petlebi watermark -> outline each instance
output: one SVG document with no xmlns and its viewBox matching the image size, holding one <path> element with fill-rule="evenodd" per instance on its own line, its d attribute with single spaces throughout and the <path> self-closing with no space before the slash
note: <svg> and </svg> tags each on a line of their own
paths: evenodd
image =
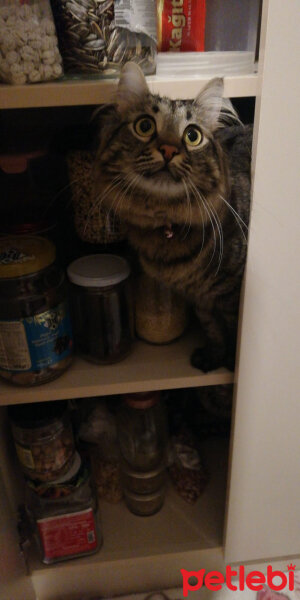
<svg viewBox="0 0 300 600">
<path fill-rule="evenodd" d="M 278 592 L 288 587 L 289 591 L 294 591 L 294 577 L 295 565 L 289 564 L 285 573 L 279 570 L 273 570 L 272 566 L 268 564 L 265 574 L 258 570 L 254 570 L 246 574 L 244 565 L 234 568 L 227 564 L 224 574 L 216 570 L 207 572 L 204 568 L 197 571 L 189 571 L 181 568 L 183 596 L 187 597 L 190 592 L 196 591 L 204 587 L 211 591 L 216 591 L 221 590 L 224 585 L 230 590 L 235 591 L 243 591 L 247 589 L 254 591 L 261 591 L 266 584 L 272 590 Z"/>
</svg>

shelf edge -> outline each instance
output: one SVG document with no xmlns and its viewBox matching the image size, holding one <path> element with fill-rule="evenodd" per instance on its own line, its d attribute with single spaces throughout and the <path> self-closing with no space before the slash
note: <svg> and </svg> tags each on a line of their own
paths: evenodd
<svg viewBox="0 0 300 600">
<path fill-rule="evenodd" d="M 116 80 L 110 79 L 102 80 L 65 80 L 47 83 L 23 85 L 23 86 L 0 84 L 0 109 L 11 109 L 89 105 L 95 105 L 113 101 L 113 96 L 116 85 Z M 213 76 L 207 75 L 200 75 L 192 78 L 181 78 L 152 76 L 147 78 L 151 92 L 169 96 L 174 99 L 182 96 L 184 91 L 184 98 L 194 98 L 200 90 Z M 256 96 L 258 91 L 258 75 L 254 73 L 243 75 L 224 76 L 224 96 L 229 97 L 241 97 Z"/>
</svg>

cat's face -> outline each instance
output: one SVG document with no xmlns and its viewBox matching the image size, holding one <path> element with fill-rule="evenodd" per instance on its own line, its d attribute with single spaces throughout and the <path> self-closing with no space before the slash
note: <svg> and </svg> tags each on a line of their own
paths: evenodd
<svg viewBox="0 0 300 600">
<path fill-rule="evenodd" d="M 171 208 L 177 215 L 175 220 L 180 221 L 180 206 L 183 219 L 187 220 L 187 210 L 199 216 L 199 205 L 204 203 L 209 196 L 221 189 L 223 172 L 219 149 L 214 139 L 214 133 L 219 125 L 218 121 L 222 106 L 222 80 L 218 79 L 213 80 L 194 101 L 175 101 L 150 94 L 142 72 L 134 63 L 128 63 L 123 70 L 118 88 L 116 108 L 110 115 L 103 129 L 98 160 L 100 171 L 99 181 L 103 178 L 113 186 L 110 191 L 106 185 L 108 196 L 119 196 L 119 204 L 128 210 L 157 216 L 159 211 L 163 214 Z"/>
</svg>

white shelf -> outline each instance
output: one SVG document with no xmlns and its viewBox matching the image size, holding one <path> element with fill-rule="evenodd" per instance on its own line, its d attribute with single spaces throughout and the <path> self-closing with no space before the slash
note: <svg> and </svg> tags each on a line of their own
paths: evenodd
<svg viewBox="0 0 300 600">
<path fill-rule="evenodd" d="M 46 83 L 19 86 L 0 84 L 0 109 L 25 108 L 82 105 L 96 105 L 107 102 L 112 102 L 117 80 L 112 79 L 102 80 L 81 80 L 64 80 Z M 200 90 L 214 75 L 197 75 L 177 78 L 172 74 L 168 76 L 153 76 L 147 77 L 150 89 L 153 93 L 157 93 L 174 98 L 194 98 Z M 258 92 L 258 77 L 256 73 L 242 75 L 229 75 L 224 77 L 224 96 L 229 97 L 239 97 L 256 96 Z"/>
<path fill-rule="evenodd" d="M 189 334 L 171 344 L 162 346 L 154 346 L 137 340 L 134 344 L 132 353 L 123 361 L 110 365 L 95 365 L 76 357 L 70 368 L 59 378 L 47 384 L 30 388 L 18 387 L 3 381 L 0 384 L 0 405 L 74 398 L 103 395 L 107 395 L 165 389 L 172 389 L 232 383 L 234 374 L 222 368 L 215 371 L 204 373 L 190 365 L 190 354 L 197 344 L 197 337 Z"/>
<path fill-rule="evenodd" d="M 83 594 L 108 595 L 123 594 L 134 591 L 147 591 L 181 584 L 181 567 L 196 571 L 200 568 L 217 569 L 223 567 L 222 545 L 228 454 L 228 441 L 220 439 L 211 439 L 202 444 L 202 457 L 210 475 L 210 480 L 203 494 L 194 505 L 189 505 L 177 495 L 170 485 L 164 506 L 159 513 L 150 517 L 137 517 L 129 512 L 123 501 L 115 505 L 101 502 L 100 506 L 104 545 L 96 555 L 72 561 L 67 561 L 48 566 L 43 565 L 33 551 L 28 561 L 34 586 L 39 600 L 52 600 L 59 597 L 73 598 L 78 590 Z"/>
</svg>

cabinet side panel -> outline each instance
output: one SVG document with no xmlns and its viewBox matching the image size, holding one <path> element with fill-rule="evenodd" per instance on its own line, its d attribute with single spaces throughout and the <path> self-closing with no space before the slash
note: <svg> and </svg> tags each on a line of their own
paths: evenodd
<svg viewBox="0 0 300 600">
<path fill-rule="evenodd" d="M 11 508 L 4 486 L 3 478 L 0 470 L 0 554 L 1 558 L 0 563 L 0 594 L 1 600 L 35 600 L 36 596 L 33 589 L 31 578 L 26 574 L 25 563 L 20 550 L 17 529 L 16 518 Z"/>
<path fill-rule="evenodd" d="M 261 55 L 260 72 L 261 91 L 259 95 L 256 122 L 255 172 L 252 211 L 237 378 L 235 416 L 232 445 L 232 459 L 226 531 L 226 562 L 236 562 L 300 554 L 300 510 L 299 493 L 300 471 L 299 399 L 300 393 L 300 271 L 299 267 L 300 245 L 299 225 L 300 221 L 300 178 L 299 159 L 300 137 L 300 19 L 299 0 L 265 0 L 263 23 L 266 27 Z"/>
</svg>

